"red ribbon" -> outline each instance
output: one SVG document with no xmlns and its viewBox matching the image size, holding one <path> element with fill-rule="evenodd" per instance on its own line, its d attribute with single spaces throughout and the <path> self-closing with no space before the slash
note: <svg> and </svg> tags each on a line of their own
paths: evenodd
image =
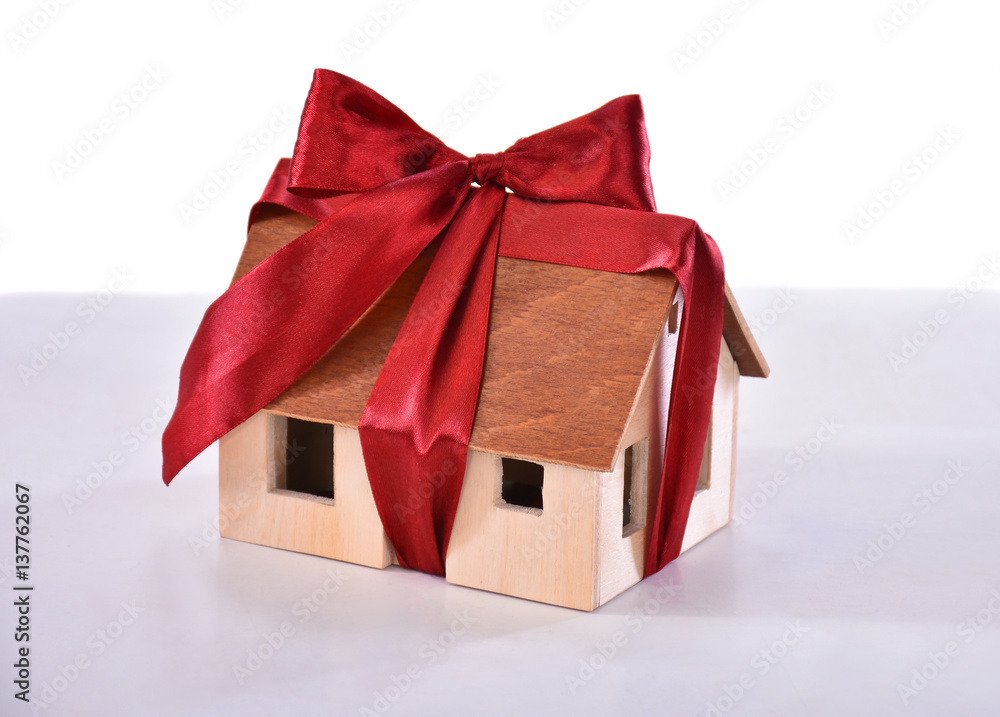
<svg viewBox="0 0 1000 717">
<path fill-rule="evenodd" d="M 624 273 L 666 268 L 676 275 L 685 298 L 674 369 L 662 478 L 644 569 L 648 576 L 678 556 L 699 471 L 711 413 L 712 391 L 682 389 L 714 384 L 723 323 L 724 285 L 721 256 L 714 242 L 692 220 L 656 213 L 648 170 L 649 150 L 639 96 L 623 96 L 584 116 L 516 142 L 504 152 L 467 157 L 451 149 L 370 88 L 338 73 L 317 69 L 304 110 L 293 159 L 280 162 L 261 199 L 313 217 L 320 223 L 257 265 L 208 308 L 182 366 L 177 407 L 163 437 L 163 476 L 166 484 L 203 449 L 260 410 L 286 390 L 340 338 L 436 237 L 441 244 L 376 382 L 359 424 L 365 463 L 379 515 L 401 565 L 441 575 L 460 494 L 482 374 L 496 255 Z M 290 270 L 307 277 L 295 292 L 279 292 Z M 413 493 L 431 496 L 414 510 L 408 499 Z"/>
</svg>

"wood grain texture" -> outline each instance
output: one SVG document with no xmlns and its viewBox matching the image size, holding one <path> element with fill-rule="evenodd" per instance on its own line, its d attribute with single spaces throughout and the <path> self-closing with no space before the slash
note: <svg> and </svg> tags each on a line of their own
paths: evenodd
<svg viewBox="0 0 1000 717">
<path fill-rule="evenodd" d="M 769 367 L 737 303 L 732 291 L 727 282 L 725 286 L 725 310 L 723 334 L 741 375 L 752 377 L 766 378 L 769 374 Z"/>
<path fill-rule="evenodd" d="M 611 469 L 648 360 L 676 289 L 675 277 L 664 271 L 627 275 L 500 257 L 497 263 L 483 380 L 470 449 L 603 471 Z M 267 409 L 284 415 L 356 428 L 374 382 L 435 251 L 431 246 L 321 360 Z M 282 208 L 268 208 L 251 230 L 235 278 L 316 223 Z"/>
</svg>

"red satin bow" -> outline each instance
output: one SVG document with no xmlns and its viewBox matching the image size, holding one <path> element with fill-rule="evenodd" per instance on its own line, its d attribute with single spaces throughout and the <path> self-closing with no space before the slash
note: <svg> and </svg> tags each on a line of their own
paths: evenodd
<svg viewBox="0 0 1000 717">
<path fill-rule="evenodd" d="M 678 342 L 661 487 L 645 567 L 646 575 L 656 572 L 679 553 L 700 466 L 711 410 L 712 392 L 680 390 L 715 378 L 723 320 L 724 286 L 721 257 L 714 242 L 691 220 L 656 213 L 648 171 L 649 151 L 639 97 L 623 96 L 584 116 L 516 142 L 504 152 L 467 157 L 451 149 L 370 88 L 338 73 L 317 69 L 305 107 L 293 158 L 280 164 L 260 201 L 280 204 L 319 220 L 317 225 L 257 265 L 208 308 L 182 366 L 178 404 L 163 437 L 164 479 L 167 484 L 199 452 L 282 394 L 346 332 L 434 238 L 441 244 L 376 382 L 359 425 L 366 468 L 382 523 L 402 565 L 444 575 L 444 559 L 459 499 L 482 374 L 495 261 L 498 255 L 626 273 L 666 267 L 676 275 L 686 300 Z M 309 279 L 277 304 L 270 300 L 288 271 L 306 268 Z M 430 496 L 416 511 L 407 499 L 414 493 Z"/>
</svg>

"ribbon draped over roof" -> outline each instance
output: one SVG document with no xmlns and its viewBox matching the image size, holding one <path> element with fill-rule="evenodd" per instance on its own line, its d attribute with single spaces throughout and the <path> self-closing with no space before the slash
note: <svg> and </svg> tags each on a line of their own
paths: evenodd
<svg viewBox="0 0 1000 717">
<path fill-rule="evenodd" d="M 402 565 L 441 576 L 459 498 L 483 370 L 493 278 L 504 222 L 518 220 L 506 207 L 509 189 L 537 210 L 504 239 L 503 255 L 627 274 L 661 267 L 675 273 L 685 298 L 674 368 L 663 469 L 644 571 L 651 575 L 679 554 L 708 430 L 714 384 L 723 325 L 724 291 L 722 260 L 715 243 L 691 220 L 656 213 L 648 170 L 649 150 L 639 96 L 620 97 L 588 114 L 516 142 L 505 151 L 466 157 L 424 130 L 392 103 L 357 81 L 329 70 L 316 70 L 292 159 L 280 162 L 252 216 L 261 203 L 275 203 L 314 218 L 320 223 L 258 264 L 208 308 L 182 366 L 177 407 L 163 437 L 163 476 L 166 484 L 203 449 L 276 399 L 331 348 L 434 239 L 440 245 L 374 386 L 359 425 L 364 461 L 380 518 Z M 552 241 L 544 226 L 551 221 L 579 228 L 571 240 Z M 307 278 L 293 291 L 283 291 L 282 277 L 292 270 Z M 413 494 L 427 497 L 414 507 Z"/>
</svg>

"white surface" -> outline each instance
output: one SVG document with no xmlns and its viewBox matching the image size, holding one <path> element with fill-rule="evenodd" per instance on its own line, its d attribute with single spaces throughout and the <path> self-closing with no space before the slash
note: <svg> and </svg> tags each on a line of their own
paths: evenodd
<svg viewBox="0 0 1000 717">
<path fill-rule="evenodd" d="M 959 310 L 940 292 L 799 292 L 759 337 L 773 369 L 772 379 L 741 382 L 737 507 L 783 470 L 789 479 L 750 520 L 715 535 L 651 578 L 590 615 L 468 589 L 397 568 L 381 571 L 214 538 L 210 527 L 217 508 L 216 449 L 207 450 L 167 489 L 160 484 L 158 400 L 172 401 L 181 355 L 209 298 L 118 297 L 25 386 L 17 378 L 17 367 L 76 315 L 82 295 L 11 296 L 0 299 L 2 413 L 0 417 L 0 579 L 0 714 L 29 714 L 12 696 L 11 558 L 15 481 L 28 482 L 32 490 L 33 690 L 42 696 L 46 684 L 65 688 L 42 715 L 357 715 L 376 708 L 376 693 L 393 697 L 389 715 L 703 715 L 747 674 L 752 682 L 729 715 L 991 715 L 999 703 L 1000 615 L 989 612 L 992 591 L 1000 591 L 1000 498 L 996 362 L 1000 296 L 983 292 Z M 950 320 L 907 365 L 894 372 L 886 357 L 925 318 L 945 308 Z M 960 648 L 947 667 L 904 706 L 896 690 L 951 640 Z M 125 460 L 88 499 L 68 512 L 63 500 L 98 462 L 117 449 Z M 907 511 L 916 523 L 873 565 L 860 573 L 853 560 Z M 233 670 L 287 622 L 295 632 L 240 685 Z M 913 497 L 943 477 L 951 460 L 971 468 L 924 514 Z M 568 682 L 619 631 L 624 638 L 614 657 L 574 689 Z M 748 316 L 769 319 L 777 292 L 737 290 Z M 787 636 L 789 622 L 807 630 L 764 675 L 762 652 Z M 123 601 L 143 610 L 101 653 L 99 633 L 119 618 Z M 981 612 L 992 621 L 978 633 L 958 633 L 958 625 Z M 82 654 L 89 663 L 72 681 L 59 681 L 60 670 Z M 149 439 L 140 443 L 123 442 L 123 434 L 148 419 Z M 798 446 L 820 446 L 798 470 L 789 457 Z M 404 692 L 395 693 L 393 680 L 413 666 L 418 675 Z M 816 439 L 826 418 L 842 425 L 826 443 Z M 301 603 L 317 590 L 324 603 L 311 612 Z M 335 591 L 322 588 L 331 571 L 344 581 Z M 190 541 L 206 532 L 207 544 L 196 550 Z"/>
<path fill-rule="evenodd" d="M 344 53 L 375 15 L 387 16 L 390 1 L 214 0 L 145 4 L 122 0 L 4 0 L 0 14 L 0 97 L 4 97 L 0 163 L 0 290 L 93 292 L 106 285 L 112 269 L 127 268 L 135 277 L 129 289 L 147 292 L 222 292 L 243 241 L 243 223 L 278 158 L 291 153 L 299 113 L 315 67 L 339 70 L 370 85 L 461 152 L 497 152 L 519 138 L 585 113 L 622 94 L 639 93 L 644 100 L 651 143 L 653 184 L 661 211 L 695 218 L 721 243 L 733 285 L 944 287 L 962 279 L 996 244 L 994 206 L 1000 191 L 1000 96 L 995 90 L 1000 59 L 1000 3 L 983 0 L 842 0 L 836 3 L 793 0 L 638 0 L 397 0 L 399 9 L 358 53 Z M 842 227 L 896 180 L 905 191 L 863 237 L 851 245 Z M 770 138 L 776 151 L 727 202 L 716 186 Z M 81 166 L 60 180 L 52 167 L 106 119 L 112 128 Z M 201 214 L 186 222 L 178 209 L 208 187 L 229 161 L 239 170 Z M 907 174 L 905 165 L 949 126 L 960 136 L 925 170 Z M 794 132 L 783 118 L 809 99 L 817 85 L 830 94 Z M 146 77 L 148 66 L 165 73 L 132 109 L 117 103 Z M 25 45 L 12 41 L 44 4 L 59 8 Z M 707 26 L 719 32 L 682 71 L 675 60 Z M 913 9 L 887 37 L 880 28 L 898 6 Z M 463 119 L 452 106 L 478 103 L 478 107 Z M 225 2 L 237 7 L 220 15 L 216 8 Z M 260 150 L 247 143 L 261 134 Z M 274 117 L 287 109 L 291 122 Z"/>
</svg>

